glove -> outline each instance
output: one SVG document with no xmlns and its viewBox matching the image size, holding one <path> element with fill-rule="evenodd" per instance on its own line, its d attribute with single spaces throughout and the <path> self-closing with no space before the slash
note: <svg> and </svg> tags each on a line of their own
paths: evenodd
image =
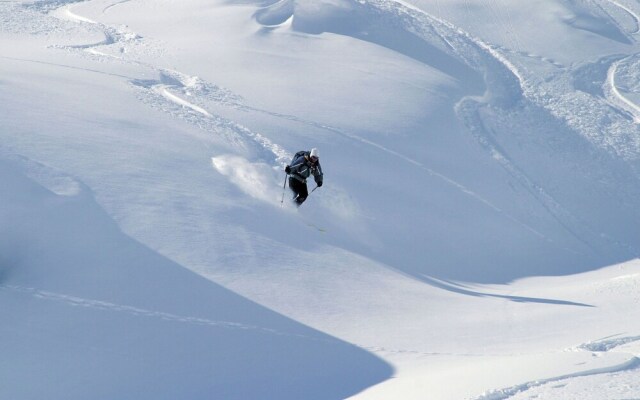
<svg viewBox="0 0 640 400">
<path fill-rule="evenodd" d="M 322 183 L 324 182 L 320 181 L 318 183 L 317 181 L 317 186 L 320 187 L 324 184 Z"/>
<path fill-rule="evenodd" d="M 291 169 L 289 165 L 286 165 L 285 170 L 286 173 L 289 174 L 291 173 Z"/>
</svg>

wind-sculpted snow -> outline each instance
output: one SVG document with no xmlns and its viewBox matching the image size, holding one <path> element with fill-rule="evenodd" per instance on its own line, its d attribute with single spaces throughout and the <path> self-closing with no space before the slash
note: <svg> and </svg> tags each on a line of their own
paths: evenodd
<svg viewBox="0 0 640 400">
<path fill-rule="evenodd" d="M 455 50 L 438 31 L 423 15 L 405 7 L 400 7 L 396 2 L 380 1 L 359 2 L 348 0 L 282 0 L 274 4 L 259 10 L 256 14 L 257 21 L 265 25 L 278 25 L 292 18 L 292 30 L 313 34 L 328 32 L 345 35 L 386 47 L 414 59 L 453 77 L 468 86 L 470 90 L 482 93 L 482 82 L 478 73 L 452 54 Z"/>
<path fill-rule="evenodd" d="M 292 18 L 295 10 L 295 3 L 291 0 L 280 0 L 266 6 L 258 10 L 255 14 L 256 20 L 261 24 L 267 26 L 276 26 L 284 23 Z"/>
</svg>

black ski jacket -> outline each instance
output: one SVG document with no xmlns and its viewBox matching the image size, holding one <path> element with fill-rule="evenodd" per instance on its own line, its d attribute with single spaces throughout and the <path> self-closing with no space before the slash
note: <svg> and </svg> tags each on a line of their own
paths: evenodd
<svg viewBox="0 0 640 400">
<path fill-rule="evenodd" d="M 294 178 L 302 182 L 306 183 L 306 179 L 310 177 L 312 173 L 316 184 L 321 185 L 323 178 L 323 172 L 319 160 L 314 163 L 311 161 L 309 156 L 310 152 L 306 151 L 300 151 L 294 155 L 290 167 L 290 175 Z"/>
</svg>

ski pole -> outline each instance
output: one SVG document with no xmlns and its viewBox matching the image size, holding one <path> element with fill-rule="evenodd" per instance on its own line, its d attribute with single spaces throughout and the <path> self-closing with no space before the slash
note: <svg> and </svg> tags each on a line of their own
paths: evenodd
<svg viewBox="0 0 640 400">
<path fill-rule="evenodd" d="M 315 191 L 319 186 L 316 186 L 309 194 L 309 195 Z"/>
<path fill-rule="evenodd" d="M 285 193 L 287 180 L 288 174 L 285 175 L 285 180 L 284 180 L 282 196 L 281 203 L 281 208 L 283 205 L 284 197 Z"/>
</svg>

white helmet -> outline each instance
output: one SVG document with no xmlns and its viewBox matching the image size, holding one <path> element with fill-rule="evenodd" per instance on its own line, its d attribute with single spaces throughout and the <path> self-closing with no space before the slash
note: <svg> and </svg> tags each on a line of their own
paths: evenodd
<svg viewBox="0 0 640 400">
<path fill-rule="evenodd" d="M 312 158 L 319 159 L 319 152 L 317 148 L 312 148 L 310 152 L 310 153 L 309 157 Z"/>
</svg>

